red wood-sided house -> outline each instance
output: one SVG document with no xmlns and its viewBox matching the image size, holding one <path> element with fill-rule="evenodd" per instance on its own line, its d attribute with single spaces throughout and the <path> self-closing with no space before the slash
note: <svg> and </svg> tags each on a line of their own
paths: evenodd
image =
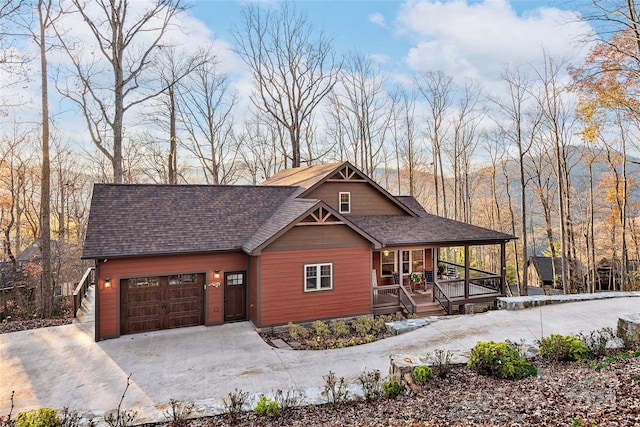
<svg viewBox="0 0 640 427">
<path fill-rule="evenodd" d="M 95 184 L 82 258 L 96 260 L 96 341 L 138 332 L 196 325 L 211 325 L 250 320 L 258 328 L 289 323 L 367 315 L 403 310 L 409 312 L 436 308 L 443 314 L 465 304 L 494 301 L 505 293 L 505 245 L 513 236 L 428 214 L 413 197 L 394 197 L 348 162 L 283 170 L 259 186 L 161 185 Z"/>
</svg>

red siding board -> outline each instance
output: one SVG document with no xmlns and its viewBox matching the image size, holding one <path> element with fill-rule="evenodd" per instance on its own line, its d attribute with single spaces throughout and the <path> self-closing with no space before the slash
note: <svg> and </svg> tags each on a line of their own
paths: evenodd
<svg viewBox="0 0 640 427">
<path fill-rule="evenodd" d="M 260 321 L 258 325 L 262 327 L 271 325 L 282 324 L 292 321 L 296 322 L 363 314 L 371 312 L 370 287 L 370 249 L 366 246 L 346 248 L 268 252 L 262 254 L 260 265 L 261 286 L 260 293 Z M 333 289 L 329 291 L 303 292 L 303 266 L 308 263 L 333 262 Z"/>
<path fill-rule="evenodd" d="M 220 283 L 226 271 L 237 271 L 248 270 L 248 256 L 241 252 L 166 256 L 117 259 L 110 259 L 106 262 L 100 261 L 98 282 L 99 302 L 99 339 L 119 336 L 119 285 L 120 279 L 131 277 L 150 275 L 166 275 L 179 273 L 200 272 L 206 272 L 206 284 L 213 282 L 214 270 L 219 270 L 221 275 Z M 222 287 L 207 286 L 205 302 L 205 324 L 209 325 L 222 323 L 223 304 Z M 104 278 L 110 278 L 111 288 L 104 288 Z"/>
</svg>

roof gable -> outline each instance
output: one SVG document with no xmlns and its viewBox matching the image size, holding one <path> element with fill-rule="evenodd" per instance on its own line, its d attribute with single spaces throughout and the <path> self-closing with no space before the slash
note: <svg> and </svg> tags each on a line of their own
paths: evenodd
<svg viewBox="0 0 640 427">
<path fill-rule="evenodd" d="M 262 185 L 297 185 L 304 189 L 298 197 L 303 197 L 307 196 L 320 186 L 326 182 L 356 182 L 367 183 L 404 212 L 411 216 L 417 216 L 417 214 L 409 207 L 398 200 L 373 180 L 349 162 L 343 162 L 313 166 L 299 167 L 281 171 L 264 181 Z"/>
<path fill-rule="evenodd" d="M 343 217 L 332 209 L 322 201 L 309 199 L 290 199 L 277 210 L 274 214 L 249 240 L 243 248 L 246 252 L 255 255 L 259 254 L 262 250 L 293 227 L 297 225 L 303 226 L 322 225 L 345 225 L 365 239 L 372 243 L 375 248 L 380 247 L 380 242 L 360 228 Z"/>
</svg>

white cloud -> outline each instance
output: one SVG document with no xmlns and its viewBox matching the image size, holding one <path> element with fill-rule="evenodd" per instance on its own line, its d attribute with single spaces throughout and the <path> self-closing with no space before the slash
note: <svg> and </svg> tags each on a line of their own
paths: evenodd
<svg viewBox="0 0 640 427">
<path fill-rule="evenodd" d="M 390 58 L 389 56 L 384 54 L 380 54 L 370 53 L 371 54 L 367 54 L 367 58 L 368 58 L 375 63 L 379 64 L 380 65 L 384 65 L 390 62 Z"/>
<path fill-rule="evenodd" d="M 386 26 L 385 18 L 384 17 L 380 12 L 375 12 L 377 13 L 370 14 L 368 17 L 369 22 L 384 27 Z"/>
<path fill-rule="evenodd" d="M 414 40 L 414 45 L 408 52 L 405 59 L 408 66 L 415 70 L 440 70 L 456 78 L 472 78 L 489 85 L 500 79 L 500 74 L 506 64 L 535 63 L 540 61 L 543 50 L 553 57 L 580 59 L 585 52 L 585 45 L 580 50 L 575 42 L 592 31 L 588 24 L 579 21 L 576 13 L 555 8 L 543 7 L 532 10 L 522 16 L 518 15 L 507 0 L 487 0 L 471 3 L 464 0 L 445 2 L 428 0 L 416 1 L 410 0 L 400 8 L 396 22 L 399 34 Z"/>
</svg>

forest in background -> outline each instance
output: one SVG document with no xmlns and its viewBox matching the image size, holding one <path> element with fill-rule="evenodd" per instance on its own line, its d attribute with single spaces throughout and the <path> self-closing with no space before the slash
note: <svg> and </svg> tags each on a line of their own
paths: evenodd
<svg viewBox="0 0 640 427">
<path fill-rule="evenodd" d="M 640 22 L 635 2 L 593 0 L 591 13 L 580 18 L 597 24 L 598 34 L 585 34 L 581 43 L 590 43 L 590 54 L 579 64 L 541 50 L 538 64 L 506 64 L 501 71 L 502 93 L 490 92 L 472 80 L 460 80 L 439 70 L 420 70 L 405 85 L 391 84 L 387 74 L 363 52 L 337 56 L 328 37 L 312 25 L 292 2 L 267 10 L 248 3 L 234 32 L 234 52 L 248 69 L 253 86 L 247 109 L 219 66 L 218 53 L 211 46 L 187 52 L 169 39 L 179 29 L 179 16 L 189 11 L 180 0 L 164 0 L 133 3 L 123 0 L 73 1 L 0 0 L 0 25 L 2 90 L 39 80 L 41 92 L 36 124 L 14 113 L 27 107 L 3 97 L 0 112 L 12 118 L 11 127 L 4 120 L 0 134 L 0 224 L 3 242 L 3 261 L 13 267 L 14 279 L 37 283 L 36 302 L 43 316 L 50 311 L 53 285 L 61 280 L 79 280 L 84 268 L 79 261 L 93 182 L 176 184 L 257 184 L 283 168 L 349 160 L 393 194 L 412 195 L 431 213 L 516 235 L 519 239 L 508 246 L 509 277 L 526 294 L 528 256 L 542 254 L 561 259 L 556 285 L 567 292 L 596 290 L 598 265 L 607 264 L 617 272 L 617 290 L 640 289 L 640 248 L 638 174 L 640 107 Z M 72 110 L 94 149 L 80 149 L 67 141 L 68 130 L 59 126 L 56 108 Z M 27 275 L 16 276 L 16 256 L 38 239 L 43 262 Z M 64 259 L 50 264 L 51 250 L 64 242 Z M 81 16 L 82 31 L 63 25 L 72 16 Z M 63 100 L 49 108 L 51 93 Z"/>
</svg>

